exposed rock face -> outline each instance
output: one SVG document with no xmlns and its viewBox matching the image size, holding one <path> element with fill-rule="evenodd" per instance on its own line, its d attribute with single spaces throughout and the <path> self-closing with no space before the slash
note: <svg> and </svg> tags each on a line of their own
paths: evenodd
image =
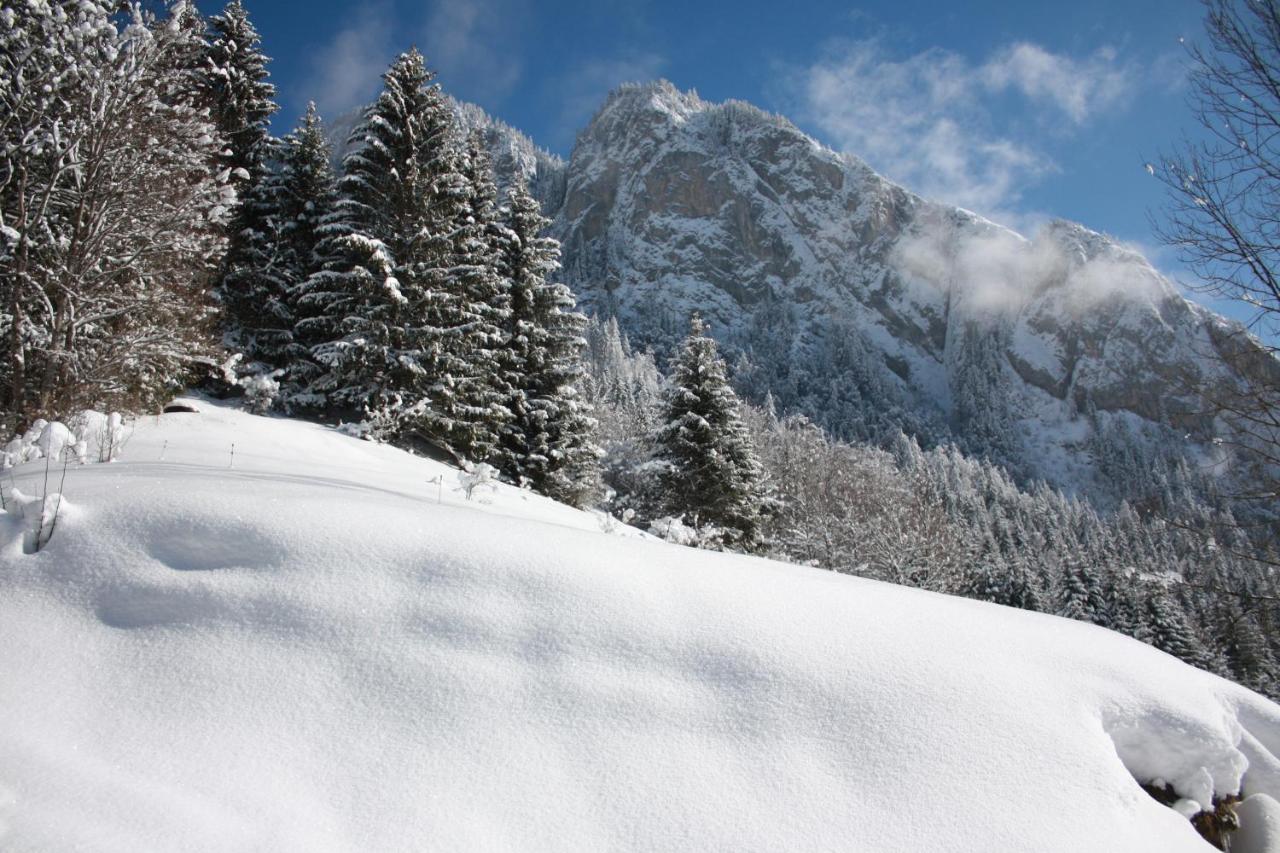
<svg viewBox="0 0 1280 853">
<path fill-rule="evenodd" d="M 1178 452 L 1209 452 L 1214 425 L 1186 389 L 1189 380 L 1219 369 L 1213 357 L 1232 325 L 1186 300 L 1139 255 L 1077 224 L 1054 223 L 1030 240 L 968 211 L 924 200 L 878 175 L 857 158 L 826 149 L 785 120 L 743 103 L 712 104 L 660 82 L 615 90 L 579 138 L 568 164 L 538 149 L 526 137 L 468 105 L 458 105 L 463 126 L 483 128 L 502 183 L 517 173 L 531 183 L 563 245 L 564 277 L 590 312 L 615 315 L 634 341 L 665 351 L 686 331 L 688 314 L 700 310 L 737 365 L 749 394 L 771 392 L 782 408 L 803 411 L 841 434 L 868 435 L 901 426 L 934 439 L 955 439 L 1030 476 L 1070 488 L 1117 493 L 1100 473 L 1091 436 L 1116 421 L 1148 444 L 1188 441 Z"/>
</svg>

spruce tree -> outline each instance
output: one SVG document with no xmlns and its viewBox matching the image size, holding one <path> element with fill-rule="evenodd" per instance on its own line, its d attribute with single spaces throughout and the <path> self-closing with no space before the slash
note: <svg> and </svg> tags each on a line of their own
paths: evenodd
<svg viewBox="0 0 1280 853">
<path fill-rule="evenodd" d="M 502 428 L 502 468 L 515 482 L 525 482 L 544 494 L 569 503 L 580 504 L 597 488 L 599 452 L 591 441 L 594 424 L 587 404 L 580 399 L 578 387 L 584 376 L 583 363 L 585 317 L 574 310 L 576 301 L 567 286 L 549 280 L 559 268 L 559 242 L 541 235 L 549 223 L 524 185 L 518 184 L 510 190 L 501 243 L 499 268 L 507 286 L 507 331 L 508 407 L 513 419 Z"/>
<path fill-rule="evenodd" d="M 1145 642 L 1150 642 L 1150 634 L 1146 626 L 1145 604 L 1143 597 L 1146 591 L 1139 581 L 1120 571 L 1112 570 L 1108 575 L 1108 581 L 1104 588 L 1106 596 L 1108 613 L 1111 615 L 1112 629 Z"/>
<path fill-rule="evenodd" d="M 248 358 L 269 368 L 280 367 L 291 340 L 291 315 L 281 299 L 287 276 L 278 253 L 274 163 L 278 144 L 268 133 L 270 118 L 278 108 L 272 100 L 276 88 L 268 82 L 267 59 L 260 50 L 260 38 L 239 0 L 232 0 L 221 15 L 211 17 L 205 76 L 212 117 L 225 147 L 217 165 L 226 172 L 239 195 L 218 288 L 227 316 L 228 343 Z"/>
<path fill-rule="evenodd" d="M 1245 611 L 1235 599 L 1218 601 L 1213 620 L 1214 633 L 1218 648 L 1222 651 L 1232 677 L 1240 683 L 1267 695 L 1272 693 L 1280 673 L 1269 648 L 1266 637 L 1251 614 Z"/>
<path fill-rule="evenodd" d="M 1148 634 L 1146 641 L 1157 648 L 1180 659 L 1189 664 L 1210 671 L 1214 669 L 1212 657 L 1195 631 L 1178 601 L 1163 589 L 1152 589 L 1146 601 L 1145 628 Z"/>
<path fill-rule="evenodd" d="M 304 391 L 321 371 L 311 356 L 310 347 L 324 340 L 313 323 L 317 314 L 305 298 L 306 282 L 323 268 L 322 243 L 322 223 L 334 211 L 337 201 L 336 179 L 331 166 L 331 150 L 314 102 L 309 105 L 300 125 L 281 142 L 278 174 L 274 182 L 276 231 L 284 257 L 282 282 L 286 288 L 281 300 L 292 326 L 287 345 L 283 350 L 287 389 L 285 393 L 286 404 L 304 408 L 314 407 L 322 401 L 306 396 Z"/>
<path fill-rule="evenodd" d="M 664 396 L 662 423 L 655 436 L 658 458 L 663 464 L 662 478 L 667 509 L 698 528 L 711 525 L 724 531 L 725 545 L 750 551 L 762 548 L 763 472 L 740 415 L 740 404 L 727 379 L 725 365 L 700 316 L 693 315 L 690 332 L 678 352 L 668 390 Z"/>
<path fill-rule="evenodd" d="M 224 342 L 245 357 L 246 364 L 267 371 L 286 366 L 293 336 L 293 316 L 286 297 L 290 276 L 289 260 L 281 243 L 278 175 L 263 165 L 252 182 L 241 182 L 227 252 L 223 260 L 218 291 L 225 312 L 226 330 Z"/>
<path fill-rule="evenodd" d="M 454 134 L 452 111 L 419 52 L 402 53 L 384 75 L 384 90 L 352 134 L 335 210 L 322 225 L 324 266 L 304 286 L 304 305 L 316 315 L 306 326 L 321 339 L 311 350 L 325 371 L 311 386 L 334 406 L 374 412 L 399 438 L 420 438 L 448 451 L 461 461 L 486 459 L 496 445 L 501 406 L 489 380 L 500 335 L 491 315 L 497 276 L 471 214 L 470 191 Z"/>
<path fill-rule="evenodd" d="M 415 428 L 428 438 L 444 439 L 457 455 L 476 461 L 497 457 L 500 431 L 512 416 L 507 406 L 512 389 L 502 365 L 510 357 L 505 348 L 506 335 L 503 328 L 509 311 L 507 285 L 499 273 L 499 246 L 503 229 L 497 220 L 497 200 L 491 165 L 477 134 L 472 134 L 460 149 L 453 149 L 450 164 L 457 169 L 457 194 L 443 198 L 441 209 L 448 234 L 448 267 L 442 271 L 441 284 L 456 296 L 460 324 L 455 345 L 466 361 L 467 370 L 454 376 L 452 394 L 419 406 L 411 415 Z"/>
<path fill-rule="evenodd" d="M 154 28 L 170 45 L 166 62 L 169 73 L 193 109 L 208 112 L 211 122 L 215 99 L 211 69 L 208 23 L 192 0 L 176 0 L 169 8 L 167 17 Z M 215 122 L 215 138 L 220 148 L 211 163 L 217 165 L 220 161 L 226 142 Z"/>
<path fill-rule="evenodd" d="M 312 318 L 302 300 L 305 281 L 322 268 L 319 251 L 321 223 L 336 205 L 336 181 L 329 161 L 330 149 L 313 103 L 309 105 L 300 126 L 273 146 L 276 159 L 268 165 L 241 202 L 239 220 L 243 226 L 225 265 L 224 294 L 235 311 L 233 343 L 259 370 L 286 370 L 283 399 L 287 406 L 306 408 L 309 398 L 299 392 L 319 373 L 308 348 L 320 339 L 307 336 L 306 322 Z"/>
<path fill-rule="evenodd" d="M 208 49 L 208 75 L 212 106 L 212 117 L 228 147 L 223 162 L 242 181 L 249 181 L 269 156 L 269 122 L 278 108 L 274 102 L 275 87 L 267 81 L 269 60 L 260 50 L 260 38 L 240 0 L 232 0 L 220 15 L 213 16 L 209 22 L 212 36 Z"/>
<path fill-rule="evenodd" d="M 1105 588 L 1097 572 L 1083 559 L 1073 554 L 1066 558 L 1062 580 L 1063 584 L 1062 595 L 1058 615 L 1110 628 L 1113 624 Z"/>
</svg>

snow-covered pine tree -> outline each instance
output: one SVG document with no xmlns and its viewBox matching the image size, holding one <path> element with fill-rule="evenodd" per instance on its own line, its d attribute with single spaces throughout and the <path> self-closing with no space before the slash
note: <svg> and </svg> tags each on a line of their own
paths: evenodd
<svg viewBox="0 0 1280 853">
<path fill-rule="evenodd" d="M 282 256 L 282 278 L 285 290 L 280 299 L 292 325 L 282 364 L 286 371 L 282 398 L 286 406 L 306 409 L 319 407 L 324 402 L 305 395 L 305 390 L 321 371 L 311 356 L 310 347 L 321 342 L 310 325 L 315 313 L 302 300 L 306 281 L 323 268 L 321 225 L 335 209 L 337 201 L 336 179 L 331 164 L 331 149 L 315 105 L 311 101 L 299 126 L 281 141 L 278 169 L 274 182 L 275 228 Z"/>
<path fill-rule="evenodd" d="M 963 596 L 1041 613 L 1045 609 L 1042 585 L 1020 554 L 1007 558 L 999 552 L 998 547 L 988 540 L 982 549 L 978 559 L 965 574 L 963 585 L 956 591 Z"/>
<path fill-rule="evenodd" d="M 661 376 L 650 352 L 633 352 L 614 317 L 605 321 L 589 318 L 586 327 L 585 373 L 579 387 L 583 398 L 592 408 L 591 413 L 595 420 L 594 441 L 602 447 L 603 457 L 600 466 L 610 510 L 621 516 L 650 520 L 663 514 L 656 504 L 657 489 L 653 487 L 652 468 L 645 465 L 652 457 L 651 443 L 661 399 Z"/>
<path fill-rule="evenodd" d="M 168 33 L 170 45 L 167 63 L 177 84 L 192 107 L 199 111 L 207 111 L 211 118 L 215 105 L 209 51 L 208 22 L 192 0 L 172 0 L 163 24 Z M 219 147 L 215 152 L 215 160 L 220 163 L 226 152 L 226 140 L 217 135 Z"/>
<path fill-rule="evenodd" d="M 280 234 L 284 220 L 279 216 L 280 194 L 279 177 L 269 164 L 263 164 L 249 181 L 241 181 L 226 253 L 223 259 L 217 292 L 223 307 L 226 327 L 223 343 L 245 357 L 246 366 L 253 370 L 268 371 L 286 366 L 293 339 L 293 313 L 287 300 L 291 269 Z"/>
<path fill-rule="evenodd" d="M 517 482 L 527 482 L 537 490 L 565 502 L 580 504 L 597 489 L 599 452 L 592 442 L 593 423 L 588 406 L 579 396 L 578 386 L 584 375 L 583 362 L 585 317 L 575 310 L 576 300 L 567 286 L 550 280 L 559 268 L 559 242 L 541 235 L 549 222 L 542 214 L 536 201 L 519 182 L 510 191 L 505 213 L 505 239 L 501 244 L 499 269 L 506 283 L 508 301 L 507 322 L 511 422 L 503 426 L 501 459 L 504 471 Z"/>
<path fill-rule="evenodd" d="M 1002 366 L 1004 361 L 998 330 L 979 326 L 976 322 L 968 322 L 957 334 L 958 339 L 949 343 L 956 351 L 953 356 L 949 351 L 948 358 L 953 404 L 953 421 L 967 450 L 975 455 L 991 460 L 1014 471 L 1021 462 L 1023 453 L 1010 411 L 1009 393 Z"/>
<path fill-rule="evenodd" d="M 1208 671 L 1214 671 L 1214 659 L 1190 623 L 1180 603 L 1163 587 L 1152 588 L 1145 602 L 1144 627 L 1148 635 L 1146 642 L 1192 665 Z"/>
<path fill-rule="evenodd" d="M 287 275 L 280 260 L 274 163 L 279 143 L 269 135 L 269 122 L 277 107 L 273 100 L 276 88 L 268 82 L 267 60 L 260 48 L 260 37 L 239 0 L 232 0 L 221 14 L 211 17 L 206 76 L 212 116 L 225 147 L 216 164 L 227 173 L 238 195 L 217 291 L 226 311 L 227 344 L 268 369 L 282 367 L 283 353 L 290 346 L 292 318 L 281 299 Z"/>
<path fill-rule="evenodd" d="M 210 17 L 211 38 L 208 46 L 209 80 L 213 118 L 227 147 L 223 160 L 224 167 L 231 169 L 237 181 L 248 181 L 270 156 L 269 122 L 278 108 L 274 102 L 275 88 L 268 80 L 268 59 L 260 49 L 261 39 L 240 0 L 231 0 L 221 14 Z"/>
<path fill-rule="evenodd" d="M 1063 567 L 1061 599 L 1057 615 L 1110 628 L 1113 624 L 1104 584 L 1097 571 L 1080 555 L 1067 554 Z"/>
<path fill-rule="evenodd" d="M 497 193 L 488 156 L 477 133 L 469 136 L 444 164 L 459 171 L 444 180 L 458 191 L 441 197 L 438 209 L 447 230 L 449 264 L 435 285 L 454 294 L 460 323 L 452 342 L 466 363 L 466 370 L 453 375 L 451 393 L 423 402 L 407 413 L 410 427 L 431 441 L 444 444 L 463 460 L 482 461 L 497 456 L 501 428 L 513 418 L 507 405 L 511 397 L 510 372 L 502 367 L 510 358 L 504 329 L 509 311 L 507 284 L 499 273 L 501 243 L 506 239 L 505 229 L 498 220 Z"/>
<path fill-rule="evenodd" d="M 211 314 L 204 299 L 210 274 L 221 252 L 227 205 L 234 197 L 210 166 L 217 153 L 217 132 L 208 120 L 191 63 L 203 47 L 188 6 L 180 4 L 168 19 L 158 22 L 137 10 L 117 18 L 117 3 L 87 2 L 27 5 L 21 14 L 0 14 L 0 126 L 5 134 L 0 182 L 6 250 L 0 256 L 0 280 L 9 304 L 7 374 L 0 408 L 18 420 L 39 414 L 56 415 L 87 406 L 132 408 L 150 405 L 175 388 L 184 369 L 210 348 L 204 330 Z"/>
<path fill-rule="evenodd" d="M 1042 612 L 1046 611 L 1043 583 L 1038 573 L 1029 566 L 1025 558 L 1021 556 L 1010 564 L 1006 584 L 1006 597 L 1001 603 L 1029 611 Z"/>
<path fill-rule="evenodd" d="M 487 302 L 477 303 L 477 294 L 491 293 L 496 275 L 470 216 L 470 193 L 454 133 L 452 111 L 419 52 L 412 50 L 399 56 L 384 75 L 384 90 L 352 133 L 335 211 L 322 224 L 324 267 L 304 285 L 302 303 L 313 315 L 304 328 L 320 340 L 311 350 L 325 371 L 311 386 L 333 406 L 373 412 L 399 437 L 424 439 L 463 460 L 483 460 L 496 445 L 494 396 L 487 376 L 497 335 Z"/>
<path fill-rule="evenodd" d="M 289 408 L 313 408 L 318 401 L 304 391 L 321 370 L 311 356 L 310 346 L 321 341 L 307 325 L 314 318 L 301 301 L 305 282 L 322 268 L 320 223 L 335 210 L 337 196 L 328 143 L 314 104 L 310 104 L 300 125 L 282 140 L 270 142 L 276 156 L 249 187 L 239 207 L 237 245 L 229 250 L 224 264 L 223 297 L 233 317 L 228 342 L 246 357 L 246 366 L 257 372 L 285 371 L 279 402 Z"/>
<path fill-rule="evenodd" d="M 764 504 L 763 471 L 742 420 L 739 400 L 728 383 L 726 367 L 700 316 L 693 315 L 689 333 L 676 356 L 668 390 L 664 396 L 662 423 L 655 436 L 658 458 L 663 464 L 664 497 L 669 510 L 697 528 L 713 526 L 724 531 L 725 545 L 750 552 L 762 548 L 762 512 Z"/>
<path fill-rule="evenodd" d="M 1108 611 L 1111 615 L 1112 629 L 1144 642 L 1150 642 L 1150 634 L 1146 626 L 1145 585 L 1125 572 L 1111 571 L 1109 575 L 1105 591 L 1107 595 Z"/>
<path fill-rule="evenodd" d="M 414 364 L 400 361 L 398 350 L 408 344 L 399 326 L 410 302 L 394 272 L 396 264 L 389 244 L 402 244 L 404 232 L 421 233 L 423 245 L 439 230 L 426 205 L 429 156 L 423 144 L 431 130 L 420 126 L 425 107 L 422 94 L 431 77 L 420 61 L 403 54 L 383 76 L 384 90 L 350 134 L 335 206 L 320 225 L 322 266 L 302 287 L 301 302 L 311 317 L 300 326 L 314 342 L 313 355 L 326 370 L 311 387 L 335 407 L 359 410 L 383 410 L 397 401 L 400 388 L 409 389 L 407 378 L 391 375 L 397 366 Z M 432 142 L 437 148 L 446 145 L 447 128 L 436 128 Z M 436 349 L 445 331 L 435 327 L 429 334 Z"/>
<path fill-rule="evenodd" d="M 1240 683 L 1265 694 L 1270 694 L 1280 676 L 1280 672 L 1268 645 L 1267 639 L 1251 613 L 1247 612 L 1234 596 L 1222 596 L 1216 603 L 1211 626 L 1217 646 L 1221 650 L 1230 670 L 1231 676 Z"/>
</svg>

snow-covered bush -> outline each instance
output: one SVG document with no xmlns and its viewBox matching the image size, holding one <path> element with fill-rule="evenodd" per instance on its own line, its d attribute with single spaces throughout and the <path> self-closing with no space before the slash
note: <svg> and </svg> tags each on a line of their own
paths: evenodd
<svg viewBox="0 0 1280 853">
<path fill-rule="evenodd" d="M 463 491 L 467 500 L 472 500 L 477 490 L 486 489 L 496 492 L 496 483 L 495 478 L 497 470 L 487 463 L 479 463 L 466 470 L 459 471 L 457 475 L 461 491 Z"/>
<path fill-rule="evenodd" d="M 73 448 L 76 440 L 69 428 L 63 423 L 57 421 L 46 424 L 37 440 L 37 445 L 43 458 L 60 459 L 64 451 Z"/>
<path fill-rule="evenodd" d="M 365 412 L 366 416 L 362 421 L 354 423 L 340 423 L 337 429 L 344 434 L 379 443 L 387 442 L 394 438 L 398 430 L 399 420 L 399 403 L 398 399 L 386 405 L 373 408 L 366 408 Z"/>
<path fill-rule="evenodd" d="M 112 412 L 98 423 L 97 430 L 89 435 L 90 447 L 96 447 L 99 462 L 110 462 L 115 461 L 129 436 L 124 420 L 118 412 Z"/>
<path fill-rule="evenodd" d="M 42 497 L 30 496 L 14 488 L 5 503 L 5 512 L 21 520 L 23 527 L 23 549 L 25 553 L 36 553 L 47 545 L 55 532 L 59 517 L 64 509 L 63 496 L 58 492 L 53 492 Z"/>
<path fill-rule="evenodd" d="M 671 543 L 710 550 L 732 550 L 731 545 L 733 541 L 732 532 L 715 525 L 705 525 L 697 527 L 686 524 L 683 517 L 672 517 L 668 516 L 653 520 L 650 524 L 648 532 Z"/>
<path fill-rule="evenodd" d="M 67 425 L 57 421 L 51 422 L 38 418 L 29 430 L 13 439 L 6 445 L 2 455 L 4 468 L 44 458 L 59 460 L 66 454 L 78 458 L 77 448 L 80 442 L 75 433 Z"/>
<path fill-rule="evenodd" d="M 264 414 L 273 408 L 281 388 L 278 378 L 282 375 L 283 370 L 274 370 L 245 376 L 239 379 L 237 384 L 244 390 L 246 408 L 256 414 Z"/>
</svg>

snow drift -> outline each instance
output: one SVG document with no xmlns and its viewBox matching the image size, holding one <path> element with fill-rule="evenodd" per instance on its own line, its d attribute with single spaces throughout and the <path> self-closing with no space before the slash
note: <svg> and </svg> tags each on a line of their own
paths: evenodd
<svg viewBox="0 0 1280 853">
<path fill-rule="evenodd" d="M 1242 789 L 1250 849 L 1271 850 L 1280 779 L 1280 707 L 1123 636 L 1085 624 L 808 569 L 647 541 L 627 528 L 502 485 L 465 496 L 454 469 L 318 426 L 253 416 L 199 402 L 202 412 L 140 420 L 114 463 L 72 467 L 57 533 L 40 553 L 24 553 L 22 524 L 0 525 L 0 845 L 9 850 L 810 849 L 934 851 L 1208 851 L 1184 816 L 1144 794 L 1137 782 L 1166 782 L 1195 805 Z M 38 495 L 44 464 L 25 462 L 4 487 Z"/>
</svg>

